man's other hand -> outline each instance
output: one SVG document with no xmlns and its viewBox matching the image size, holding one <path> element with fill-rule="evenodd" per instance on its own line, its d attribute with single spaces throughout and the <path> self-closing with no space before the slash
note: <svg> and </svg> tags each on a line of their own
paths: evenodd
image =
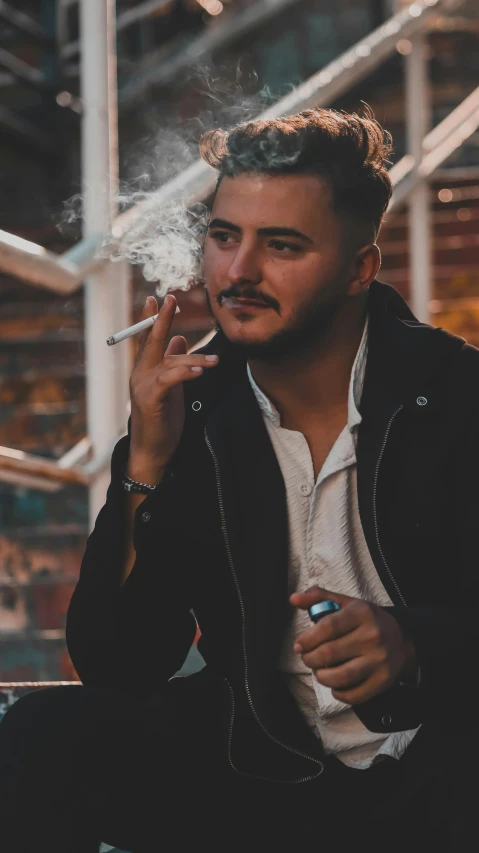
<svg viewBox="0 0 479 853">
<path fill-rule="evenodd" d="M 383 608 L 370 602 L 335 593 L 318 587 L 313 587 L 303 593 L 295 593 L 289 597 L 294 607 L 306 610 L 312 605 L 329 599 L 339 605 L 340 610 L 328 615 L 297 637 L 293 649 L 300 654 L 306 666 L 312 669 L 318 682 L 331 689 L 334 698 L 349 705 L 360 704 L 387 690 L 400 680 L 415 672 L 416 666 L 416 657 L 413 643 L 404 633 L 397 620 Z"/>
</svg>

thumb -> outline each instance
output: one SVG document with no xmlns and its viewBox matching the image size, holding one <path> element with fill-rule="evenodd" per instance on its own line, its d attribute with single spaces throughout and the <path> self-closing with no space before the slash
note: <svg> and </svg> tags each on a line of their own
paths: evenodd
<svg viewBox="0 0 479 853">
<path fill-rule="evenodd" d="M 182 336 L 177 335 L 172 337 L 165 351 L 164 355 L 183 355 L 187 353 L 187 344 L 186 339 Z"/>
<path fill-rule="evenodd" d="M 290 596 L 290 602 L 296 607 L 300 609 L 306 610 L 314 604 L 325 601 L 332 601 L 340 606 L 345 606 L 356 599 L 315 586 L 302 593 L 295 593 Z"/>
</svg>

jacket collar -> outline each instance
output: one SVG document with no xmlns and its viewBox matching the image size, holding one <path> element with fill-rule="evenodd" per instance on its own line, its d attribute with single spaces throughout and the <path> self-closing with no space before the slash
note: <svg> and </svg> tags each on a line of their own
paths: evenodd
<svg viewBox="0 0 479 853">
<path fill-rule="evenodd" d="M 442 372 L 444 365 L 464 344 L 464 340 L 438 328 L 419 322 L 400 295 L 392 286 L 375 280 L 370 286 L 368 306 L 370 319 L 369 347 L 365 383 L 365 391 L 361 409 L 367 410 L 372 385 L 376 393 L 396 405 L 407 405 L 410 401 L 415 402 L 418 396 L 426 396 L 438 374 Z"/>
</svg>

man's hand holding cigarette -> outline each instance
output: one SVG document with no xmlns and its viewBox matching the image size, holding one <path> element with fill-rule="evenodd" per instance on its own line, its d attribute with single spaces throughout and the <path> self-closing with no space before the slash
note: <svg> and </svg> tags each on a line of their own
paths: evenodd
<svg viewBox="0 0 479 853">
<path fill-rule="evenodd" d="M 168 294 L 159 313 L 155 298 L 151 296 L 147 298 L 143 313 L 145 319 L 158 313 L 153 326 L 142 334 L 135 364 L 130 381 L 131 409 L 131 433 L 130 452 L 127 469 L 128 476 L 134 480 L 155 485 L 159 482 L 180 441 L 184 423 L 184 408 L 183 383 L 197 378 L 205 369 L 213 367 L 218 363 L 218 355 L 187 354 L 187 342 L 183 336 L 174 336 L 166 347 L 176 308 L 176 300 L 173 294 Z"/>
</svg>

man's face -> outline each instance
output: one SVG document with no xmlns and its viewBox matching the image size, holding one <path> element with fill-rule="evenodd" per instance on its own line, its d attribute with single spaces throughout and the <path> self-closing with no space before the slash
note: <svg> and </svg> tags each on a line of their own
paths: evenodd
<svg viewBox="0 0 479 853">
<path fill-rule="evenodd" d="M 345 220 L 332 210 L 330 186 L 320 178 L 308 175 L 268 176 L 261 174 L 247 174 L 223 179 L 214 202 L 204 252 L 204 276 L 210 309 L 219 327 L 231 342 L 243 348 L 248 357 L 274 358 L 308 346 L 327 332 L 341 307 L 353 294 L 351 283 L 354 276 L 356 250 L 348 235 Z"/>
</svg>

